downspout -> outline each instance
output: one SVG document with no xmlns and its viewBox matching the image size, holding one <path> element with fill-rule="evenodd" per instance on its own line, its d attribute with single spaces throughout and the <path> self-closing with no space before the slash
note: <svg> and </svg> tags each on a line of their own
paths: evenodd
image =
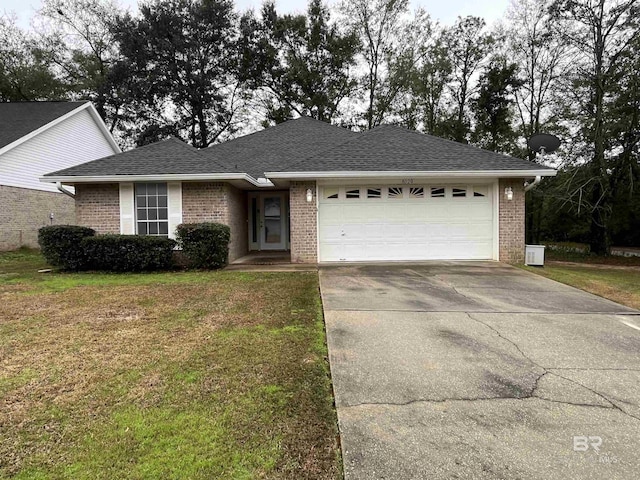
<svg viewBox="0 0 640 480">
<path fill-rule="evenodd" d="M 525 185 L 524 191 L 527 192 L 536 187 L 541 181 L 541 176 L 536 176 L 534 181 L 531 183 L 525 182 L 524 187 Z"/>
<path fill-rule="evenodd" d="M 56 182 L 56 186 L 59 191 L 68 196 L 74 199 L 75 199 L 75 194 L 72 193 L 68 190 L 67 190 L 63 187 L 61 182 Z"/>
</svg>

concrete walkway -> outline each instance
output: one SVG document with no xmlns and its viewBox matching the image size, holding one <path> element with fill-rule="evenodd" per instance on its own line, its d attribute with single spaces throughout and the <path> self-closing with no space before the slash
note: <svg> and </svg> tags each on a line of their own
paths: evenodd
<svg viewBox="0 0 640 480">
<path fill-rule="evenodd" d="M 446 263 L 394 265 L 320 267 L 320 281 L 325 313 L 330 358 L 347 480 L 364 479 L 498 478 L 509 479 L 637 478 L 640 459 L 640 318 L 637 311 L 501 263 Z"/>
</svg>

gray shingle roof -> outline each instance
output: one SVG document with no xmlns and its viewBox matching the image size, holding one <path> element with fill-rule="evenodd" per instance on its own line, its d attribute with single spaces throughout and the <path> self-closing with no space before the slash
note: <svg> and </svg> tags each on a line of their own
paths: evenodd
<svg viewBox="0 0 640 480">
<path fill-rule="evenodd" d="M 252 134 L 241 137 L 221 144 L 217 144 L 200 151 L 205 155 L 230 169 L 231 171 L 247 173 L 255 178 L 264 177 L 264 172 L 271 171 L 282 171 L 287 166 L 302 159 L 326 150 L 358 136 L 355 132 L 307 117 L 303 117 L 288 121 Z"/>
<path fill-rule="evenodd" d="M 201 150 L 196 149 L 174 138 L 51 173 L 45 176 L 83 176 L 247 173 L 255 178 L 264 177 L 266 172 L 390 171 L 475 171 L 498 170 L 541 170 L 546 168 L 538 164 L 432 136 L 410 131 L 401 127 L 384 125 L 363 133 L 358 133 L 305 117 L 301 117 L 261 131 Z"/>
<path fill-rule="evenodd" d="M 546 168 L 536 163 L 481 149 L 476 147 L 413 131 L 401 127 L 389 125 L 383 125 L 361 134 L 355 138 L 338 146 L 306 158 L 287 166 L 285 171 L 293 172 L 356 171 L 459 171 L 508 170 L 541 170 Z"/>
<path fill-rule="evenodd" d="M 8 102 L 6 103 L 0 103 L 0 149 L 60 117 L 74 110 L 87 102 Z"/>
<path fill-rule="evenodd" d="M 198 150 L 176 138 L 166 140 L 78 165 L 45 175 L 46 176 L 89 176 L 122 175 L 201 174 L 214 173 L 228 173 L 228 170 L 211 159 L 201 155 Z"/>
</svg>

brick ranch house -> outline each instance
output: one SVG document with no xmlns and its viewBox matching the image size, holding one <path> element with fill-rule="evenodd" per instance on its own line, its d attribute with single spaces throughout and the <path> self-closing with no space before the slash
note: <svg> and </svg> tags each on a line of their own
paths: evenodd
<svg viewBox="0 0 640 480">
<path fill-rule="evenodd" d="M 40 182 L 39 178 L 47 172 L 68 167 L 116 153 L 121 151 L 91 102 L 0 102 L 0 206 L 0 250 L 12 250 L 22 246 L 37 247 L 37 231 L 43 225 L 75 223 L 75 204 L 73 200 L 58 190 L 54 184 Z"/>
<path fill-rule="evenodd" d="M 304 117 L 198 151 L 174 138 L 48 174 L 41 180 L 75 187 L 77 224 L 92 227 L 100 233 L 144 234 L 173 236 L 178 223 L 213 221 L 231 226 L 230 262 L 253 251 L 290 251 L 292 262 L 390 261 L 445 260 L 498 260 L 511 263 L 524 262 L 525 182 L 538 177 L 555 175 L 555 170 L 527 161 L 388 125 L 359 133 Z"/>
</svg>

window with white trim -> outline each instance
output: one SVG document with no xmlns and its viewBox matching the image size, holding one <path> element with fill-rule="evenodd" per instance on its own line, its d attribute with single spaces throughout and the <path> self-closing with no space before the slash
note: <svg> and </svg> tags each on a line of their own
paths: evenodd
<svg viewBox="0 0 640 480">
<path fill-rule="evenodd" d="M 409 198 L 424 198 L 424 187 L 408 187 L 409 189 Z"/>
<path fill-rule="evenodd" d="M 339 195 L 339 188 L 335 187 L 325 187 L 323 190 L 325 199 L 338 199 Z"/>
<path fill-rule="evenodd" d="M 371 188 L 367 188 L 367 198 L 371 199 L 374 198 L 378 199 L 382 197 L 382 189 L 379 187 L 369 187 Z"/>
<path fill-rule="evenodd" d="M 466 188 L 464 187 L 453 187 L 452 190 L 452 197 L 457 198 L 463 197 L 462 198 L 466 197 Z"/>
<path fill-rule="evenodd" d="M 476 197 L 486 197 L 488 194 L 488 186 L 483 185 L 481 186 L 474 186 L 473 189 L 473 196 Z"/>
<path fill-rule="evenodd" d="M 388 198 L 391 199 L 402 199 L 403 197 L 403 187 L 388 187 Z"/>
<path fill-rule="evenodd" d="M 347 188 L 345 191 L 345 195 L 346 199 L 359 199 L 360 197 L 360 189 L 358 188 Z"/>
<path fill-rule="evenodd" d="M 430 196 L 433 198 L 444 198 L 445 196 L 445 187 L 431 187 L 430 192 Z"/>
<path fill-rule="evenodd" d="M 168 236 L 168 208 L 167 183 L 135 183 L 135 190 L 136 226 L 136 234 L 143 235 Z"/>
</svg>

